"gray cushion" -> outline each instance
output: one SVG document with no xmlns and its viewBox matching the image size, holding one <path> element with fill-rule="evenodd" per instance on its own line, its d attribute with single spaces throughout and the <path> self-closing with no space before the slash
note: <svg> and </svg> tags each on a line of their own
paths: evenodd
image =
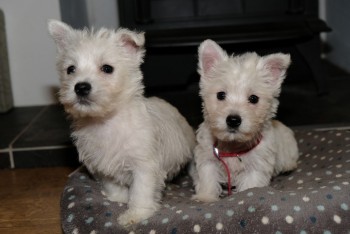
<svg viewBox="0 0 350 234">
<path fill-rule="evenodd" d="M 68 233 L 135 233 L 246 233 L 350 233 L 350 130 L 329 130 L 325 131 L 309 130 L 295 130 L 301 155 L 298 164 L 297 170 L 287 175 L 282 175 L 275 178 L 269 187 L 251 189 L 229 196 L 225 196 L 218 202 L 206 204 L 190 200 L 194 192 L 191 179 L 186 175 L 181 176 L 171 183 L 167 185 L 162 202 L 162 208 L 152 217 L 125 230 L 117 224 L 118 215 L 127 209 L 126 205 L 108 201 L 101 193 L 101 186 L 89 174 L 84 168 L 70 177 L 62 195 L 61 204 L 61 217 L 63 232 Z"/>
</svg>

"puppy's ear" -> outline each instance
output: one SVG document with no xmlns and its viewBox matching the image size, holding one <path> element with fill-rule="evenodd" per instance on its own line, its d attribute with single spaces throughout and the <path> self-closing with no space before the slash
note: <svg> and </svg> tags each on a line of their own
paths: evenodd
<svg viewBox="0 0 350 234">
<path fill-rule="evenodd" d="M 54 40 L 56 44 L 59 51 L 63 50 L 64 49 L 68 46 L 69 42 L 69 37 L 70 39 L 72 32 L 75 30 L 66 24 L 57 20 L 49 20 L 48 25 L 48 29 L 50 34 Z"/>
<path fill-rule="evenodd" d="M 144 53 L 144 49 L 145 37 L 143 32 L 137 33 L 139 32 L 134 32 L 127 29 L 121 28 L 120 27 L 117 31 L 117 37 L 121 44 L 126 50 L 130 55 L 136 55 L 137 59 L 141 62 L 143 58 Z"/>
<path fill-rule="evenodd" d="M 213 67 L 217 62 L 224 60 L 228 57 L 226 53 L 217 43 L 213 41 L 208 39 L 201 43 L 198 50 L 199 64 L 198 62 L 199 72 L 203 76 L 205 76 Z"/>
<path fill-rule="evenodd" d="M 265 74 L 264 79 L 267 84 L 277 88 L 280 87 L 286 75 L 286 71 L 289 66 L 291 62 L 290 56 L 289 54 L 275 53 L 277 54 L 273 54 L 262 57 L 259 62 L 258 65 L 259 68 L 264 70 Z"/>
</svg>

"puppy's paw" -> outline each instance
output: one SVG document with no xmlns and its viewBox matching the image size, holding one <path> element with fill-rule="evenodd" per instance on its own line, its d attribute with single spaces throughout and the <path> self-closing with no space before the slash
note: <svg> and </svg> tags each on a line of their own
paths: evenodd
<svg viewBox="0 0 350 234">
<path fill-rule="evenodd" d="M 297 162 L 293 162 L 291 163 L 290 163 L 284 167 L 282 173 L 286 172 L 286 173 L 294 171 L 297 167 Z"/>
<path fill-rule="evenodd" d="M 192 196 L 192 200 L 200 201 L 203 202 L 208 203 L 215 202 L 219 200 L 219 198 L 215 196 L 207 194 L 197 194 Z"/>
<path fill-rule="evenodd" d="M 103 189 L 101 192 L 103 195 L 107 197 L 110 201 L 114 202 L 127 203 L 129 199 L 129 191 L 127 187 L 123 186 L 121 186 L 112 182 L 106 180 L 104 181 L 103 182 Z"/>
<path fill-rule="evenodd" d="M 138 223 L 150 217 L 154 214 L 155 210 L 151 209 L 130 209 L 126 211 L 121 215 L 119 216 L 118 221 L 119 224 L 125 227 Z"/>
<path fill-rule="evenodd" d="M 113 202 L 127 203 L 128 201 L 128 194 L 126 193 L 127 194 L 123 193 L 119 193 L 109 194 L 105 191 L 103 190 L 102 189 L 101 194 L 107 197 L 107 199 Z"/>
</svg>

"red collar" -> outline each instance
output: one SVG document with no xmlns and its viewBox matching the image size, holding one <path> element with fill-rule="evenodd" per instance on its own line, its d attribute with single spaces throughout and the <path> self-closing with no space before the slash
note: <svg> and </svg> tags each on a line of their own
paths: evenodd
<svg viewBox="0 0 350 234">
<path fill-rule="evenodd" d="M 243 155 L 247 153 L 256 147 L 260 143 L 262 139 L 262 135 L 260 135 L 258 140 L 255 145 L 254 145 L 250 148 L 246 150 L 238 152 L 220 152 L 217 147 L 218 143 L 217 140 L 213 146 L 213 153 L 216 158 L 222 163 L 226 171 L 228 179 L 228 195 L 231 195 L 231 175 L 228 166 L 222 158 L 223 157 L 238 157 L 238 158 L 241 162 L 241 160 L 239 156 Z"/>
<path fill-rule="evenodd" d="M 238 157 L 243 155 L 247 153 L 256 147 L 260 143 L 262 139 L 262 135 L 260 135 L 260 136 L 255 144 L 251 147 L 246 150 L 237 152 L 227 152 L 219 151 L 218 147 L 217 149 L 218 142 L 217 140 L 213 146 L 213 150 L 214 156 L 218 158 L 225 157 Z"/>
</svg>

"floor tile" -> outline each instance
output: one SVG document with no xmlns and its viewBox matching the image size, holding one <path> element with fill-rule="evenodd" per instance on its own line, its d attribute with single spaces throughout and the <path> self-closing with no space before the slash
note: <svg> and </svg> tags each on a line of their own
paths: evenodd
<svg viewBox="0 0 350 234">
<path fill-rule="evenodd" d="M 9 168 L 10 168 L 10 160 L 9 153 L 0 153 L 0 169 Z"/>
<path fill-rule="evenodd" d="M 40 115 L 31 125 L 20 137 L 14 144 L 14 148 L 33 147 L 51 146 L 55 146 L 72 145 L 70 138 L 70 130 L 69 123 L 63 109 L 61 105 L 52 105 L 47 107 Z"/>
<path fill-rule="evenodd" d="M 30 122 L 43 108 L 46 108 L 43 106 L 38 106 L 36 107 L 23 107 L 15 108 L 6 113 L 4 113 L 0 114 L 0 149 L 3 149 L 8 147 L 9 145 L 15 138 Z"/>
<path fill-rule="evenodd" d="M 17 151 L 13 152 L 14 158 L 15 167 L 18 168 L 47 167 L 68 166 L 75 167 L 79 165 L 78 160 L 78 155 L 75 147 L 69 147 L 67 148 L 51 149 L 41 150 Z"/>
</svg>

